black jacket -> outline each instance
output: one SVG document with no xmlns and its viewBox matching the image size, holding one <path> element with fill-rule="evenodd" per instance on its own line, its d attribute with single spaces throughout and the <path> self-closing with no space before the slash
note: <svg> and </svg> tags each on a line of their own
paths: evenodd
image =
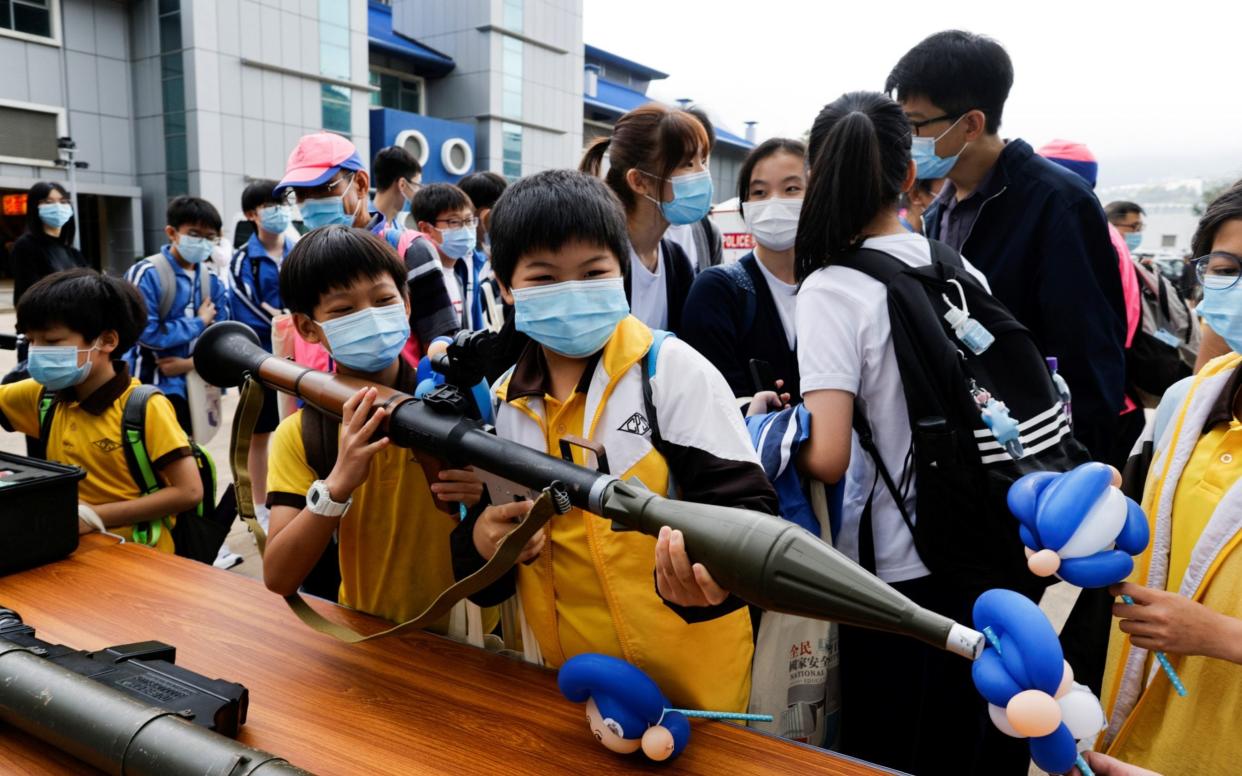
<svg viewBox="0 0 1242 776">
<path fill-rule="evenodd" d="M 1116 258 L 1101 205 L 1089 186 L 1075 174 L 1035 154 L 1030 145 L 1021 140 L 1008 141 L 996 164 L 986 199 L 959 252 L 986 275 L 992 291 L 1031 332 L 1044 355 L 1059 359 L 1059 370 L 1072 390 L 1074 433 L 1097 460 L 1104 460 L 1110 449 L 1110 438 L 1123 402 L 1125 311 Z M 937 199 L 922 216 L 927 237 L 940 239 L 942 203 Z"/>
<path fill-rule="evenodd" d="M 753 251 L 736 262 L 743 272 L 745 285 L 739 285 L 736 270 L 726 266 L 711 267 L 700 274 L 692 287 L 686 303 L 680 336 L 709 360 L 725 377 L 735 395 L 739 397 L 754 395 L 755 389 L 749 367 L 750 359 L 767 361 L 772 365 L 774 377 L 784 380 L 784 390 L 789 391 L 793 404 L 800 400 L 800 385 L 796 348 L 790 348 L 776 303 Z"/>
<path fill-rule="evenodd" d="M 35 233 L 27 232 L 19 237 L 14 244 L 11 255 L 14 278 L 13 302 L 15 306 L 27 289 L 36 282 L 46 276 L 64 270 L 87 266 L 81 253 L 71 246 L 67 246 L 43 232 Z"/>
<path fill-rule="evenodd" d="M 680 336 L 683 310 L 685 302 L 695 278 L 695 270 L 684 250 L 674 241 L 664 238 L 659 242 L 664 255 L 664 274 L 668 314 L 668 330 Z M 627 299 L 632 302 L 632 282 L 631 275 L 627 270 L 624 282 Z"/>
</svg>

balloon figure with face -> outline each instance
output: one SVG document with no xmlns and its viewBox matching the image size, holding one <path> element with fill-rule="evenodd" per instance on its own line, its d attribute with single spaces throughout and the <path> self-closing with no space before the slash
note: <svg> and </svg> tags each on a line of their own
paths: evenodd
<svg viewBox="0 0 1242 776">
<path fill-rule="evenodd" d="M 1031 756 L 1036 765 L 1050 773 L 1065 773 L 1078 762 L 1079 752 L 1087 748 L 1106 723 L 1099 701 L 1086 686 L 1074 682 L 1071 668 L 1065 660 L 1055 630 L 1038 606 L 1023 595 L 1008 590 L 994 589 L 986 592 L 977 599 L 973 609 L 974 625 L 989 635 L 990 644 L 972 666 L 972 677 L 976 688 L 987 701 L 990 717 L 999 730 L 1009 736 L 1029 739 Z"/>
<path fill-rule="evenodd" d="M 1013 483 L 1008 493 L 1008 506 L 1019 522 L 1020 536 L 1027 549 L 1028 566 L 1038 577 L 1054 575 L 1081 588 L 1106 587 L 1126 579 L 1133 569 L 1133 557 L 1145 549 L 1149 539 L 1148 522 L 1139 505 L 1113 486 L 1114 474 L 1112 468 L 1100 463 L 1085 463 L 1066 473 L 1040 472 L 1028 474 Z"/>
<path fill-rule="evenodd" d="M 587 722 L 597 741 L 612 751 L 624 754 L 632 753 L 640 748 L 651 760 L 662 761 L 674 757 L 683 750 L 689 739 L 690 729 L 688 720 L 680 712 L 669 710 L 670 704 L 653 680 L 640 669 L 623 660 L 600 654 L 586 653 L 570 658 L 558 672 L 558 684 L 564 696 L 572 702 L 585 703 Z"/>
</svg>

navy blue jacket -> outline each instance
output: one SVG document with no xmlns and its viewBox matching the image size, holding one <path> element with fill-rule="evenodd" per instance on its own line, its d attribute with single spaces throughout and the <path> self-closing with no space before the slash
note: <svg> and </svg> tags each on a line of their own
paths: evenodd
<svg viewBox="0 0 1242 776">
<path fill-rule="evenodd" d="M 1109 454 L 1111 436 L 1123 401 L 1125 312 L 1116 258 L 1102 208 L 1092 190 L 1079 176 L 1035 154 L 1027 142 L 1011 139 L 999 157 L 976 221 L 959 252 L 986 275 L 993 294 L 1030 330 L 1044 355 L 1058 357 L 1060 371 L 1072 391 L 1074 434 L 1099 461 Z M 922 216 L 927 237 L 940 239 L 942 203 L 936 200 Z"/>
<path fill-rule="evenodd" d="M 736 397 L 753 396 L 755 389 L 748 363 L 753 358 L 771 363 L 775 377 L 784 380 L 784 389 L 791 394 L 791 403 L 800 401 L 800 384 L 796 348 L 789 348 L 786 334 L 769 287 L 752 251 L 738 261 L 737 266 L 744 270 L 743 285 L 739 285 L 733 269 L 727 265 L 713 266 L 703 271 L 695 280 L 685 304 L 679 336 L 698 351 L 722 373 Z"/>
</svg>

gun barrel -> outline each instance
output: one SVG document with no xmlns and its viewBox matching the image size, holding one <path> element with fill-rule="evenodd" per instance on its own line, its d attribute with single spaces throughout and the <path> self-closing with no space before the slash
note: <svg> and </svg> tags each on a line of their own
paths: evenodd
<svg viewBox="0 0 1242 776">
<path fill-rule="evenodd" d="M 683 531 L 688 552 L 725 587 L 743 599 L 763 609 L 837 621 L 905 634 L 973 659 L 982 648 L 984 636 L 921 607 L 807 531 L 781 519 L 748 510 L 682 502 L 661 497 L 639 485 L 602 474 L 487 433 L 478 421 L 442 412 L 403 393 L 379 387 L 378 403 L 390 410 L 386 432 L 395 445 L 417 449 L 458 465 L 470 464 L 538 490 L 557 480 L 564 484 L 573 505 L 653 536 L 665 525 Z M 272 388 L 296 395 L 325 412 L 339 417 L 344 403 L 364 382 L 319 372 L 271 356 L 259 347 L 257 337 L 240 322 L 215 323 L 198 341 L 194 357 L 196 369 L 209 382 L 223 386 L 238 386 L 248 373 Z"/>
<path fill-rule="evenodd" d="M 110 774 L 140 776 L 305 776 L 309 773 L 272 754 L 242 744 L 161 709 L 148 706 L 116 690 L 31 653 L 29 649 L 0 638 L 0 719 Z"/>
</svg>

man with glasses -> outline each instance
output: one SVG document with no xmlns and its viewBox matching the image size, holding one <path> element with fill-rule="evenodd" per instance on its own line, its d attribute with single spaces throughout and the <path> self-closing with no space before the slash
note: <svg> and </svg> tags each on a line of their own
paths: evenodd
<svg viewBox="0 0 1242 776">
<path fill-rule="evenodd" d="M 354 145 L 343 137 L 327 131 L 303 136 L 289 157 L 285 174 L 273 193 L 298 206 L 306 227 L 313 229 L 335 223 L 370 230 L 387 238 L 406 265 L 411 308 L 410 324 L 413 347 L 408 355 L 415 360 L 437 336 L 450 336 L 460 328 L 459 317 L 452 304 L 434 250 L 421 248 L 425 236 L 411 230 L 384 230 L 385 215 L 382 211 L 372 215 L 368 205 L 370 178 Z"/>
<path fill-rule="evenodd" d="M 430 239 L 420 242 L 424 251 L 434 251 L 442 272 L 460 327 L 467 329 L 483 329 L 481 295 L 476 293 L 477 282 L 486 262 L 486 255 L 476 251 L 478 221 L 473 203 L 463 190 L 451 184 L 432 184 L 421 188 L 415 196 L 411 206 L 411 217 L 416 221 L 418 229 Z"/>
<path fill-rule="evenodd" d="M 147 311 L 147 324 L 128 357 L 132 372 L 142 383 L 157 385 L 173 404 L 178 421 L 188 435 L 193 433 L 186 388 L 185 375 L 194 369 L 190 354 L 194 342 L 208 326 L 217 321 L 230 319 L 230 296 L 225 284 L 203 264 L 218 245 L 222 220 L 215 206 L 203 199 L 183 196 L 172 200 L 168 206 L 165 231 L 168 241 L 157 254 L 140 260 L 127 271 L 125 277 L 142 293 Z"/>
<path fill-rule="evenodd" d="M 1128 201 L 1115 201 L 1108 204 L 1105 208 L 1106 217 L 1110 223 L 1123 237 L 1129 250 L 1133 254 L 1141 245 L 1143 236 L 1145 212 L 1141 206 L 1136 203 Z"/>
<path fill-rule="evenodd" d="M 1013 66 L 1005 50 L 992 39 L 959 30 L 932 34 L 908 52 L 891 71 L 886 84 L 912 121 L 912 152 L 920 179 L 948 177 L 945 186 L 923 216 L 925 235 L 949 244 L 985 273 L 994 293 L 1030 331 L 1043 354 L 1059 358 L 1059 369 L 1072 389 L 1074 434 L 1098 460 L 1108 460 L 1125 383 L 1125 310 L 1116 257 L 1101 207 L 1089 186 L 1078 176 L 1035 154 L 1030 145 L 1020 139 L 1004 140 L 998 135 L 1002 113 L 1013 79 Z"/>
</svg>

